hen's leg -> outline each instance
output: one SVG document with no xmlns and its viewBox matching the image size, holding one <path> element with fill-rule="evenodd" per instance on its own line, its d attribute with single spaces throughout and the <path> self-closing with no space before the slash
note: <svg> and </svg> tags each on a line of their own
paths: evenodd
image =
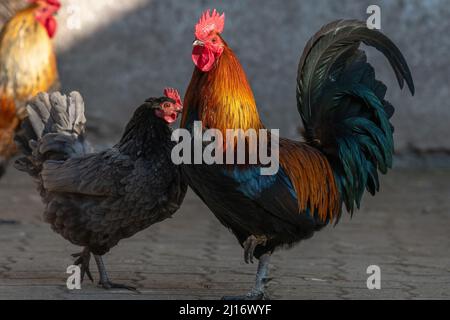
<svg viewBox="0 0 450 320">
<path fill-rule="evenodd" d="M 81 282 L 83 282 L 85 274 L 86 275 L 87 275 L 89 279 L 93 282 L 93 278 L 89 269 L 90 257 L 91 256 L 90 251 L 88 247 L 86 247 L 79 253 L 72 254 L 72 257 L 77 258 L 74 263 L 74 265 L 76 265 L 80 266 L 81 274 Z"/>
<path fill-rule="evenodd" d="M 100 285 L 105 289 L 125 289 L 136 292 L 140 292 L 137 289 L 131 286 L 115 283 L 111 282 L 109 279 L 102 257 L 99 255 L 94 255 L 97 265 L 100 277 L 99 284 Z"/>
<path fill-rule="evenodd" d="M 270 257 L 272 255 L 269 253 L 264 253 L 259 259 L 258 267 L 256 277 L 255 285 L 247 295 L 243 296 L 227 296 L 223 297 L 223 300 L 268 300 L 268 296 L 265 293 L 265 286 L 269 279 L 268 277 Z"/>
</svg>

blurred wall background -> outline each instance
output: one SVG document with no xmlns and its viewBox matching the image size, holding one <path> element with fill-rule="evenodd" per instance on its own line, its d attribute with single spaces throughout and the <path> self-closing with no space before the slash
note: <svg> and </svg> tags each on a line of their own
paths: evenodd
<svg viewBox="0 0 450 320">
<path fill-rule="evenodd" d="M 369 59 L 375 66 L 378 75 L 388 86 L 388 99 L 398 108 L 394 118 L 397 153 L 401 162 L 407 165 L 421 163 L 450 165 L 450 110 L 449 103 L 450 53 L 450 6 L 447 0 L 336 1 L 328 0 L 237 0 L 217 1 L 195 0 L 129 0 L 125 1 L 107 0 L 62 0 L 63 7 L 58 17 L 60 28 L 55 41 L 59 55 L 59 65 L 63 91 L 79 90 L 86 99 L 90 137 L 101 143 L 115 142 L 134 109 L 149 96 L 161 95 L 163 86 L 174 86 L 184 94 L 193 69 L 190 55 L 194 26 L 204 8 L 215 8 L 226 12 L 226 24 L 223 36 L 238 55 L 246 71 L 255 94 L 262 118 L 268 127 L 281 128 L 282 135 L 299 138 L 300 119 L 295 106 L 295 90 L 298 59 L 308 39 L 324 24 L 339 18 L 367 19 L 366 9 L 371 3 L 381 6 L 382 29 L 401 49 L 410 65 L 416 85 L 416 96 L 412 98 L 407 90 L 401 91 L 387 62 L 379 53 L 369 50 Z"/>
</svg>

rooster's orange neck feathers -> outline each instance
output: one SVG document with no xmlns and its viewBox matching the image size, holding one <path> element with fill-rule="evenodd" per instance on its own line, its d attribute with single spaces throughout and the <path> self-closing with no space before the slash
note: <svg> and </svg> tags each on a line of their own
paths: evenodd
<svg viewBox="0 0 450 320">
<path fill-rule="evenodd" d="M 186 93 L 184 104 L 184 111 L 182 121 L 182 127 L 187 127 L 188 118 L 194 116 L 194 120 L 201 120 L 203 127 L 219 129 L 225 137 L 226 129 L 241 129 L 246 130 L 251 128 L 257 130 L 264 127 L 260 120 L 252 90 L 242 67 L 239 61 L 231 49 L 225 44 L 224 50 L 220 58 L 216 61 L 216 65 L 210 72 L 202 72 L 197 68 L 195 68 L 191 81 Z"/>
<path fill-rule="evenodd" d="M 208 72 L 201 72 L 197 67 L 195 69 L 185 97 L 182 127 L 189 127 L 192 120 L 201 120 L 204 127 L 220 129 L 225 137 L 225 129 L 254 129 L 258 130 L 264 128 L 260 120 L 253 94 L 243 69 L 237 58 L 229 47 L 225 44 L 224 52 L 217 61 L 215 66 Z M 340 209 L 339 194 L 334 179 L 332 168 L 323 154 L 308 145 L 281 138 L 279 159 L 281 168 L 283 168 L 292 182 L 297 194 L 299 212 L 310 209 L 311 214 L 318 214 L 322 221 L 332 220 Z"/>
</svg>

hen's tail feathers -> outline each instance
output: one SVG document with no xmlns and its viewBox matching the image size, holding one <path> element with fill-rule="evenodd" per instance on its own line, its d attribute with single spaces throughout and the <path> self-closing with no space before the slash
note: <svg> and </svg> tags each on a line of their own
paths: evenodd
<svg viewBox="0 0 450 320">
<path fill-rule="evenodd" d="M 305 129 L 304 133 L 306 141 L 326 154 L 334 171 L 341 198 L 349 212 L 353 213 L 355 206 L 359 208 L 361 199 L 365 189 L 374 195 L 379 189 L 378 170 L 384 174 L 392 165 L 393 143 L 393 128 L 389 121 L 394 112 L 393 106 L 385 100 L 386 86 L 375 78 L 375 72 L 371 65 L 367 63 L 365 53 L 359 49 L 361 42 L 374 47 L 385 55 L 393 68 L 400 86 L 402 89 L 405 81 L 413 95 L 414 86 L 411 74 L 403 55 L 391 40 L 378 31 L 368 29 L 365 23 L 352 20 L 340 20 L 323 27 L 308 43 L 300 60 L 297 83 L 297 99 L 298 107 Z"/>
<path fill-rule="evenodd" d="M 85 127 L 86 119 L 84 113 L 84 102 L 82 96 L 77 92 L 72 92 L 68 97 L 57 92 L 51 94 L 41 93 L 31 100 L 27 106 L 28 117 L 23 121 L 21 129 L 16 135 L 16 142 L 20 150 L 25 156 L 17 160 L 15 164 L 16 168 L 36 176 L 40 171 L 42 163 L 47 160 L 64 160 L 74 156 L 81 155 L 88 153 L 92 150 L 85 139 Z"/>
</svg>

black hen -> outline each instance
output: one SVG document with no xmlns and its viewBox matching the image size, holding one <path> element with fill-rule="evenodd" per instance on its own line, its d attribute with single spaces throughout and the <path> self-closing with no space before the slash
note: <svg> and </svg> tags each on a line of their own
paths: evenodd
<svg viewBox="0 0 450 320">
<path fill-rule="evenodd" d="M 182 108 L 178 93 L 172 89 L 165 89 L 166 97 L 148 99 L 144 104 L 137 109 L 127 126 L 119 143 L 104 151 L 93 153 L 85 138 L 85 127 L 84 104 L 81 95 L 75 91 L 67 97 L 57 93 L 49 95 L 45 93 L 38 95 L 27 107 L 29 117 L 23 124 L 23 129 L 16 139 L 25 156 L 16 161 L 16 168 L 30 174 L 36 182 L 45 206 L 44 219 L 51 225 L 53 230 L 74 244 L 85 248 L 82 252 L 73 256 L 77 258 L 75 264 L 81 265 L 82 277 L 86 274 L 92 280 L 89 268 L 90 253 L 94 255 L 100 275 L 99 284 L 106 288 L 134 288 L 110 282 L 101 257 L 122 239 L 130 237 L 142 230 L 173 215 L 183 201 L 187 187 L 182 179 L 179 168 L 173 164 L 170 157 L 173 144 L 168 123 L 174 122 Z"/>
</svg>

